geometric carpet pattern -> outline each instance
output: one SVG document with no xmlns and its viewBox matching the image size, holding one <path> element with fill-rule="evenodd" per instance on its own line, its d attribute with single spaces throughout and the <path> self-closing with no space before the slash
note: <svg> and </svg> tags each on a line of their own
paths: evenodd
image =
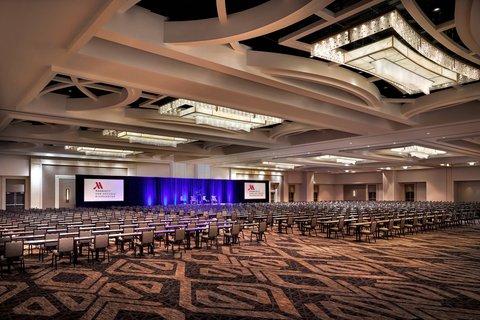
<svg viewBox="0 0 480 320">
<path fill-rule="evenodd" d="M 0 281 L 0 319 L 9 319 L 271 319 L 480 319 L 480 226 L 472 226 L 379 241 L 375 243 L 356 243 L 351 239 L 328 239 L 321 235 L 315 237 L 269 232 L 265 243 L 250 243 L 247 233 L 240 246 L 222 246 L 212 249 L 190 250 L 174 257 L 171 252 L 157 248 L 155 257 L 134 258 L 131 254 L 120 254 L 113 251 L 110 262 L 98 263 L 91 269 L 82 258 L 76 268 L 62 261 L 56 270 L 51 268 L 47 259 L 42 264 L 32 257 L 27 260 L 27 273 L 20 274 L 16 271 L 3 275 Z"/>
</svg>

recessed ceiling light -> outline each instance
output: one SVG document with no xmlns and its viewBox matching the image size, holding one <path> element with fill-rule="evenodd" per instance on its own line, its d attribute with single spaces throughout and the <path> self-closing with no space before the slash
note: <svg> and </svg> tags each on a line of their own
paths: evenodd
<svg viewBox="0 0 480 320">
<path fill-rule="evenodd" d="M 354 143 L 351 142 L 348 144 L 352 145 Z"/>
<path fill-rule="evenodd" d="M 433 12 L 438 12 L 441 10 L 439 9 L 441 8 L 437 7 L 433 9 Z"/>
<path fill-rule="evenodd" d="M 430 132 L 427 132 L 426 135 L 430 135 Z"/>
<path fill-rule="evenodd" d="M 351 171 L 349 170 L 343 170 L 347 173 Z"/>
<path fill-rule="evenodd" d="M 411 166 L 402 166 L 402 168 L 406 170 L 407 169 Z"/>
<path fill-rule="evenodd" d="M 473 166 L 477 163 L 475 162 L 471 161 L 473 162 L 469 162 L 467 163 L 471 166 Z"/>
</svg>

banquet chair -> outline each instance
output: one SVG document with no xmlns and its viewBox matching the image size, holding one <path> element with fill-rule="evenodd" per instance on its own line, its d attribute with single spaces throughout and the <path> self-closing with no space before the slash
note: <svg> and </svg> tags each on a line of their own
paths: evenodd
<svg viewBox="0 0 480 320">
<path fill-rule="evenodd" d="M 212 245 L 214 240 L 216 242 L 216 246 L 218 249 L 218 234 L 219 236 L 218 227 L 215 225 L 210 225 L 207 234 L 203 234 L 201 238 L 201 243 L 202 241 L 201 247 L 204 241 L 205 242 L 208 250 L 208 246 L 210 242 L 210 248 Z"/>
<path fill-rule="evenodd" d="M 378 229 L 380 233 L 381 232 L 382 232 L 382 236 L 387 238 L 388 240 L 389 236 L 393 237 L 394 228 L 394 220 L 392 219 L 391 218 L 388 222 L 387 226 L 381 227 Z"/>
<path fill-rule="evenodd" d="M 254 235 L 255 235 L 257 240 L 257 242 L 262 241 L 263 237 L 264 238 L 266 243 L 266 237 L 265 233 L 267 228 L 267 224 L 266 221 L 263 221 L 259 223 L 258 227 L 254 227 L 252 230 L 250 240 L 251 243 Z"/>
<path fill-rule="evenodd" d="M 3 267 L 5 263 L 9 273 L 11 270 L 11 266 L 16 263 L 19 264 L 22 271 L 25 271 L 25 263 L 23 253 L 24 246 L 23 241 L 13 241 L 5 243 L 5 250 L 4 255 L 0 256 L 0 274 L 3 273 Z"/>
<path fill-rule="evenodd" d="M 73 236 L 68 238 L 60 238 L 58 244 L 57 249 L 53 250 L 52 253 L 52 268 L 54 265 L 56 270 L 58 261 L 59 260 L 66 255 L 68 255 L 71 264 L 72 260 L 75 267 L 75 260 L 73 260 L 74 251 L 74 240 Z"/>
<path fill-rule="evenodd" d="M 172 247 L 172 253 L 174 253 L 174 246 L 176 245 L 178 246 L 178 250 L 180 250 L 180 246 L 183 245 L 184 251 L 186 252 L 185 233 L 185 229 L 181 228 L 177 228 L 179 229 L 175 229 L 175 232 L 173 238 L 169 240 L 169 245 L 173 246 Z M 168 245 L 167 247 L 167 253 L 168 251 Z"/>
<path fill-rule="evenodd" d="M 130 235 L 126 235 L 124 236 L 120 236 L 116 238 L 117 250 L 117 252 L 120 247 L 120 251 L 123 252 L 125 251 L 125 246 L 124 248 L 125 243 L 128 243 L 129 245 L 129 249 L 132 249 L 134 245 L 134 236 Z M 134 228 L 132 227 L 128 227 L 123 229 L 123 233 L 132 233 L 134 232 Z"/>
<path fill-rule="evenodd" d="M 282 224 L 282 231 L 284 228 L 286 234 L 287 233 L 289 228 L 292 232 L 293 234 L 294 218 L 295 217 L 291 216 L 292 215 L 288 216 L 285 224 Z"/>
<path fill-rule="evenodd" d="M 57 233 L 48 233 L 45 235 L 45 239 L 48 240 L 58 240 L 54 242 L 50 242 L 44 243 L 44 244 L 40 251 L 41 259 L 43 262 L 45 252 L 51 252 L 56 249 L 57 249 L 58 244 L 59 234 Z"/>
<path fill-rule="evenodd" d="M 230 229 L 230 230 L 224 232 L 224 243 L 229 245 L 239 243 L 239 236 L 241 228 L 240 224 L 238 223 L 234 223 Z"/>
<path fill-rule="evenodd" d="M 393 228 L 394 233 L 400 235 L 405 235 L 405 224 L 406 220 L 404 216 L 403 218 L 401 218 L 399 225 L 394 225 Z"/>
<path fill-rule="evenodd" d="M 78 240 L 77 244 L 78 248 L 79 255 L 82 255 L 83 249 L 86 245 L 87 248 L 91 242 L 91 239 L 81 239 L 83 240 Z M 92 231 L 90 230 L 82 230 L 80 231 L 79 232 L 79 237 L 82 238 L 87 237 L 91 237 L 92 235 Z"/>
<path fill-rule="evenodd" d="M 153 230 L 149 231 L 143 231 L 140 237 L 140 240 L 135 243 L 134 250 L 134 256 L 138 255 L 137 254 L 137 248 L 139 249 L 140 255 L 141 256 L 143 256 L 143 251 L 145 247 L 147 248 L 147 252 L 153 255 L 155 254 L 154 249 L 154 231 Z"/>
<path fill-rule="evenodd" d="M 360 235 L 366 235 L 365 236 L 365 240 L 368 240 L 369 244 L 371 242 L 371 238 L 373 238 L 376 243 L 377 222 L 378 221 L 373 220 L 370 225 L 370 226 L 366 228 L 362 228 L 361 232 L 360 230 Z M 360 237 L 361 240 L 361 236 Z"/>
<path fill-rule="evenodd" d="M 103 254 L 103 259 L 105 259 L 105 254 L 107 257 L 107 261 L 111 260 L 110 259 L 108 248 L 109 241 L 108 234 L 102 234 L 100 235 L 95 235 L 94 240 L 93 238 L 93 243 L 91 243 L 88 249 L 88 251 L 87 260 L 92 263 L 93 265 L 94 261 L 94 260 L 98 259 L 99 253 L 102 252 Z M 92 256 L 92 260 L 90 261 L 90 255 Z M 95 253 L 95 258 L 94 256 Z"/>
<path fill-rule="evenodd" d="M 345 218 L 344 217 L 340 217 L 339 221 L 337 225 L 338 226 L 330 227 L 329 233 L 331 234 L 332 230 L 335 234 L 335 238 L 338 238 L 338 233 L 341 233 L 342 237 L 343 238 L 344 238 L 345 220 Z"/>
</svg>

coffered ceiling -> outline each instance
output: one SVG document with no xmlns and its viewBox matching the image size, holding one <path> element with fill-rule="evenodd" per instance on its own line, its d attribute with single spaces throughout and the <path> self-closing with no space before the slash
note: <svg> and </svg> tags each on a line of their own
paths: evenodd
<svg viewBox="0 0 480 320">
<path fill-rule="evenodd" d="M 312 44 L 395 10 L 428 42 L 457 61 L 479 69 L 480 36 L 475 24 L 480 14 L 478 1 L 376 0 L 276 0 L 156 1 L 152 0 L 12 1 L 0 2 L 0 153 L 5 154 L 24 154 L 45 157 L 118 159 L 109 153 L 86 154 L 64 146 L 133 151 L 117 161 L 164 162 L 179 161 L 236 167 L 278 168 L 275 163 L 283 164 L 282 170 L 311 170 L 321 172 L 369 171 L 389 168 L 406 170 L 444 165 L 477 165 L 480 159 L 480 83 L 476 80 L 424 93 L 408 94 L 393 83 L 353 68 L 311 56 Z M 224 110 L 206 122 L 204 112 L 197 108 L 187 116 L 181 116 L 179 111 L 192 108 L 191 102 L 181 106 L 177 114 L 161 113 L 159 108 L 178 100 L 193 101 Z M 114 135 L 105 135 L 104 130 L 184 139 L 174 147 L 142 139 L 122 139 Z M 445 151 L 440 157 L 419 158 L 395 153 L 390 149 L 414 145 Z M 225 122 L 224 116 L 244 120 L 267 116 L 279 120 L 255 126 L 249 131 Z M 351 45 L 349 51 L 390 35 L 390 31 Z M 325 155 L 361 159 L 353 164 L 325 160 Z"/>
</svg>

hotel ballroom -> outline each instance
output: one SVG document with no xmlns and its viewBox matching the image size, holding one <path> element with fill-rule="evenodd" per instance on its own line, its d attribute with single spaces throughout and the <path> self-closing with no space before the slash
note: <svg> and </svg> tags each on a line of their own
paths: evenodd
<svg viewBox="0 0 480 320">
<path fill-rule="evenodd" d="M 0 320 L 80 319 L 125 320 L 141 319 L 246 320 L 256 319 L 425 320 L 480 320 L 480 27 L 480 0 L 0 0 Z"/>
</svg>

